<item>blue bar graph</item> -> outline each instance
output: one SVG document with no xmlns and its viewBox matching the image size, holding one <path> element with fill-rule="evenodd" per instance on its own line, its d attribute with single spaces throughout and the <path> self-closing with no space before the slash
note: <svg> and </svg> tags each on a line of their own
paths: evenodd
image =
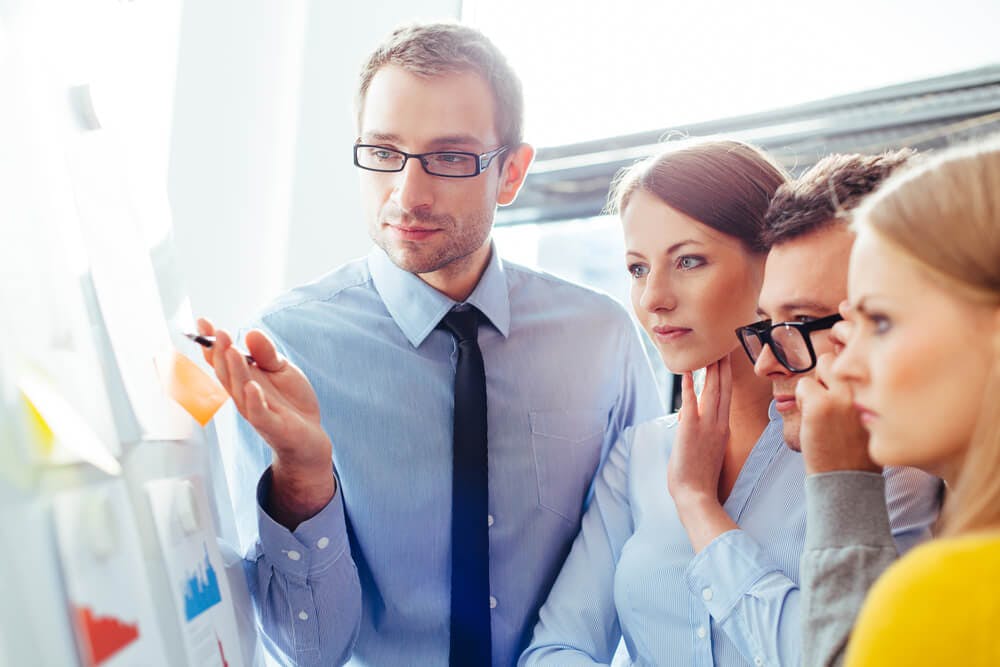
<svg viewBox="0 0 1000 667">
<path fill-rule="evenodd" d="M 203 568 L 199 565 L 199 570 L 191 575 L 185 583 L 184 599 L 186 620 L 190 621 L 211 607 L 221 602 L 221 595 L 215 570 L 212 566 L 206 547 Z"/>
</svg>

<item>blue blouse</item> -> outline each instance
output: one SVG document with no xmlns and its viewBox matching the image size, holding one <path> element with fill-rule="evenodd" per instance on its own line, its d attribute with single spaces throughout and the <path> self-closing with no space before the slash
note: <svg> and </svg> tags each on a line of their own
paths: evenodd
<svg viewBox="0 0 1000 667">
<path fill-rule="evenodd" d="M 769 423 L 756 443 L 723 507 L 740 528 L 721 534 L 696 556 L 667 489 L 667 464 L 677 428 L 676 416 L 664 417 L 627 430 L 611 452 L 598 481 L 580 533 L 540 615 L 531 644 L 518 664 L 592 665 L 609 663 L 622 636 L 632 664 L 665 666 L 754 665 L 800 665 L 800 636 L 798 570 L 806 532 L 803 457 L 783 444 L 781 420 L 772 403 Z M 904 551 L 926 537 L 937 513 L 936 479 L 913 469 L 893 469 L 886 472 L 889 511 L 897 544 Z"/>
</svg>

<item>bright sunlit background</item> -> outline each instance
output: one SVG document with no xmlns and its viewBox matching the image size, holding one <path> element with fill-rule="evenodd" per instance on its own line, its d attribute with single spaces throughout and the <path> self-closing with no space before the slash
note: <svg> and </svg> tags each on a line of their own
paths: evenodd
<svg viewBox="0 0 1000 667">
<path fill-rule="evenodd" d="M 940 75 L 1000 62 L 1000 3 L 995 0 L 845 0 L 822 2 L 796 0 L 665 2 L 645 0 L 588 1 L 556 0 L 463 0 L 462 20 L 485 31 L 503 50 L 523 80 L 526 99 L 526 138 L 537 146 L 552 146 L 739 115 Z"/>
</svg>

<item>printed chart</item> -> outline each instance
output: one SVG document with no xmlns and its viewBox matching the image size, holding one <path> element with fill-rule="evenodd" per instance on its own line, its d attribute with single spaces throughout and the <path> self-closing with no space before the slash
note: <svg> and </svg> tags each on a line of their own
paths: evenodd
<svg viewBox="0 0 1000 667">
<path fill-rule="evenodd" d="M 90 667 L 113 667 L 166 665 L 163 647 L 150 596 L 131 508 L 123 481 L 112 482 L 64 492 L 54 498 L 54 515 L 62 567 L 65 577 L 68 610 L 71 616 L 82 663 Z"/>
<path fill-rule="evenodd" d="M 151 481 L 145 484 L 174 597 L 189 663 L 193 667 L 242 667 L 239 656 L 239 641 L 231 593 L 208 510 L 209 506 L 202 479 L 196 476 L 190 478 Z"/>
</svg>

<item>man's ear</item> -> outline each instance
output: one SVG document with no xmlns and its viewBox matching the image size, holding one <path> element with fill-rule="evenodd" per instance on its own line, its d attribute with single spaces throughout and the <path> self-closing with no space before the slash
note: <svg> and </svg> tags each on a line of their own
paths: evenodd
<svg viewBox="0 0 1000 667">
<path fill-rule="evenodd" d="M 496 202 L 503 207 L 513 203 L 523 183 L 535 153 L 534 149 L 530 144 L 522 143 L 507 153 L 504 163 Z"/>
</svg>

